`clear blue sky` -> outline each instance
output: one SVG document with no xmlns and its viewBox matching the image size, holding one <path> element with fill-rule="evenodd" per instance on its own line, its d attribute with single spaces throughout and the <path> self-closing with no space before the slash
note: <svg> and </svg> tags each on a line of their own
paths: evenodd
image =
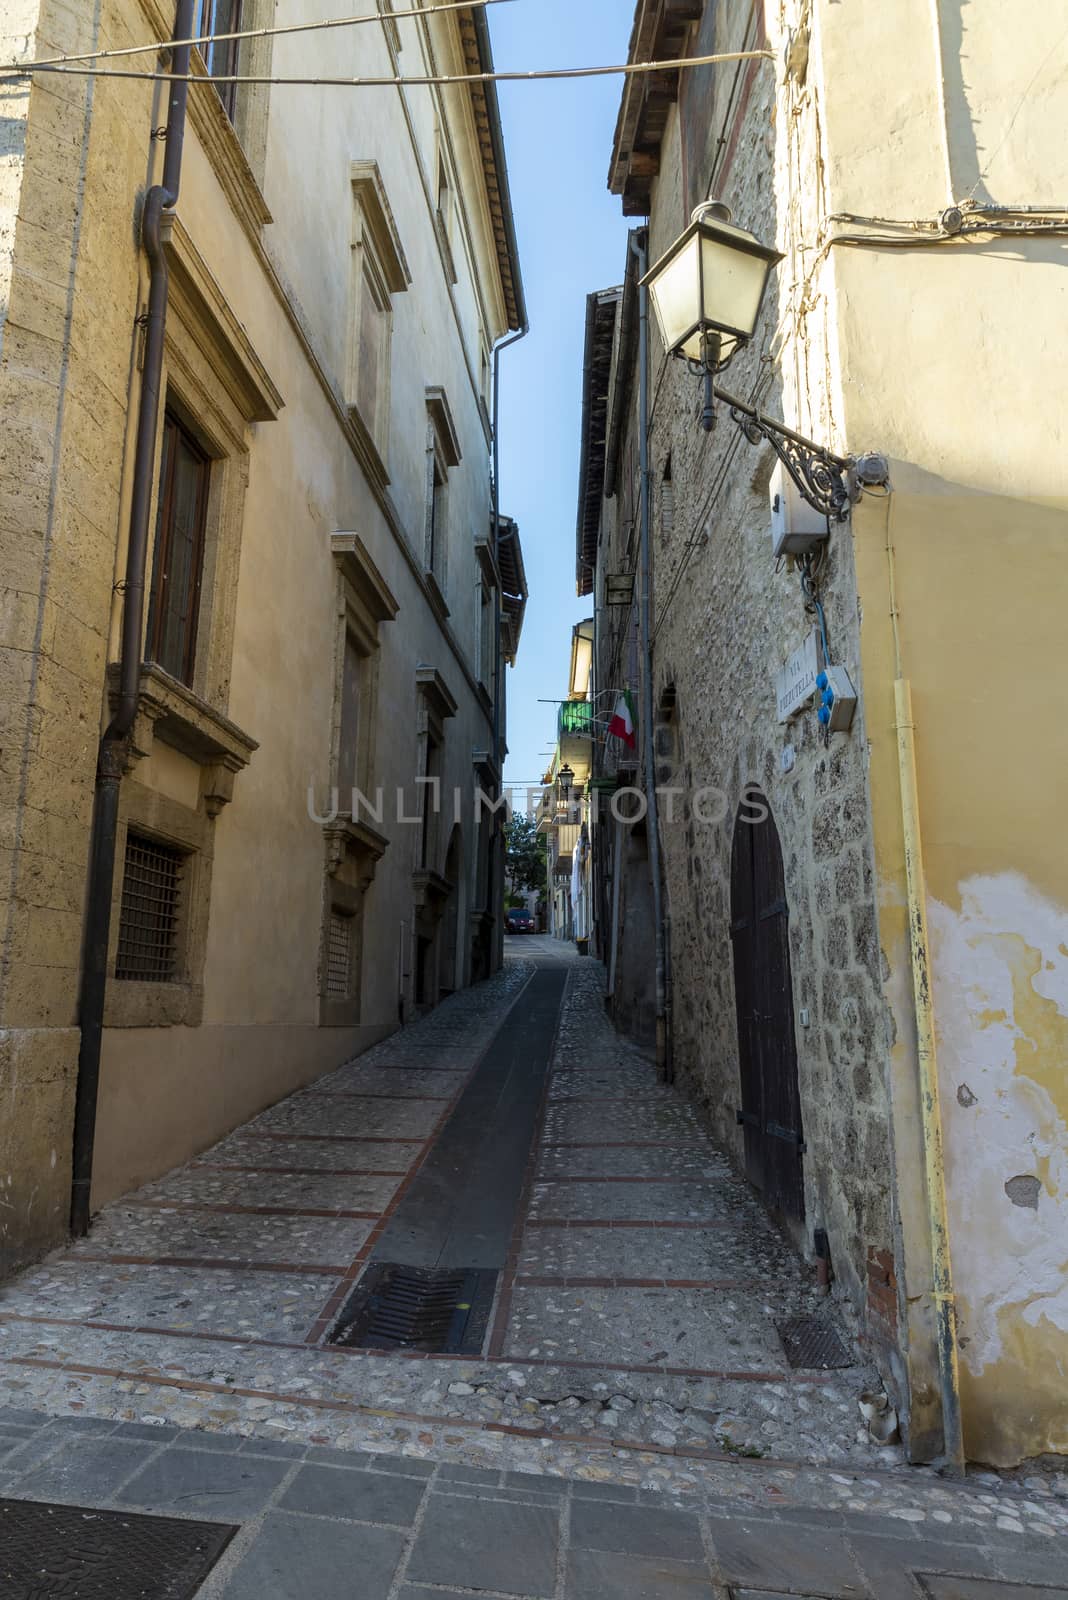
<svg viewBox="0 0 1068 1600">
<path fill-rule="evenodd" d="M 499 85 L 499 90 L 531 334 L 501 356 L 500 432 L 502 513 L 518 520 L 531 595 L 517 666 L 508 673 L 508 784 L 523 784 L 542 775 L 555 734 L 555 707 L 538 703 L 540 697 L 566 696 L 572 624 L 591 613 L 591 602 L 575 595 L 575 538 L 585 303 L 587 293 L 623 281 L 627 226 L 619 198 L 608 195 L 607 174 L 623 79 L 612 78 Z M 488 8 L 497 69 L 501 71 L 625 62 L 634 0 L 514 0 Z"/>
</svg>

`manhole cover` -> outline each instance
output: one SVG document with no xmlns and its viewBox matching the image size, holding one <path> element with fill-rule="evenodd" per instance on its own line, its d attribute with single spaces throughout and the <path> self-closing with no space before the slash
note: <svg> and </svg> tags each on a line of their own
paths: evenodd
<svg viewBox="0 0 1068 1600">
<path fill-rule="evenodd" d="M 497 1274 L 496 1270 L 457 1269 L 425 1270 L 399 1264 L 372 1262 L 346 1303 L 329 1337 L 329 1343 L 343 1346 L 380 1349 L 403 1348 L 435 1353 L 480 1354 L 487 1332 Z"/>
<path fill-rule="evenodd" d="M 64 1600 L 190 1600 L 217 1561 L 238 1528 L 229 1524 L 207 1523 L 3 1498 L 0 1502 L 0 1592 L 6 1600 Z"/>
<path fill-rule="evenodd" d="M 834 1329 L 816 1318 L 801 1316 L 776 1324 L 789 1364 L 793 1369 L 838 1369 L 851 1367 L 853 1359 Z"/>
</svg>

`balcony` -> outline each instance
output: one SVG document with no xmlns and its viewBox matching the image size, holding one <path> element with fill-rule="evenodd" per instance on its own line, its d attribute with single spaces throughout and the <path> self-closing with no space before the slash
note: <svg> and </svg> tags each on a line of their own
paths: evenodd
<svg viewBox="0 0 1068 1600">
<path fill-rule="evenodd" d="M 560 765 L 568 764 L 574 772 L 576 782 L 583 783 L 588 777 L 591 769 L 594 732 L 593 706 L 588 700 L 569 700 L 560 705 L 558 715 L 558 745 Z"/>
<path fill-rule="evenodd" d="M 590 702 L 585 700 L 574 700 L 561 703 L 558 715 L 558 738 L 561 743 L 569 739 L 593 740 L 593 708 Z"/>
</svg>

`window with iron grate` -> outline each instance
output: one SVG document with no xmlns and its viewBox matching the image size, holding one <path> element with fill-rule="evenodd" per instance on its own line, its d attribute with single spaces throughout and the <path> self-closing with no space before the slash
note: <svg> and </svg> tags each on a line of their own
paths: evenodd
<svg viewBox="0 0 1068 1600">
<path fill-rule="evenodd" d="M 117 979 L 147 982 L 173 982 L 177 979 L 179 923 L 184 852 L 131 830 L 127 835 L 115 975 Z"/>
<path fill-rule="evenodd" d="M 328 935 L 326 992 L 328 996 L 344 998 L 349 996 L 351 989 L 351 944 L 352 918 L 332 910 L 330 917 Z"/>
</svg>

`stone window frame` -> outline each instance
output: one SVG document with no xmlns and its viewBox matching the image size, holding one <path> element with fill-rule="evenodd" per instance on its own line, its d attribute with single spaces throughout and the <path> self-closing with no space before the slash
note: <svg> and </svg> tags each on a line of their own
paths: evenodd
<svg viewBox="0 0 1068 1600">
<path fill-rule="evenodd" d="M 167 218 L 161 231 L 171 273 L 152 504 L 158 497 L 163 413 L 168 406 L 179 414 L 211 459 L 197 639 L 191 690 L 199 700 L 226 712 L 228 706 L 245 498 L 248 484 L 252 424 L 276 420 L 284 401 L 221 290 L 178 217 Z M 154 562 L 155 527 L 147 570 Z"/>
<path fill-rule="evenodd" d="M 207 94 L 194 87 L 188 102 L 188 120 L 206 154 L 215 175 L 234 212 L 251 239 L 259 239 L 263 225 L 273 220 L 261 190 L 265 177 L 270 86 L 265 84 L 239 86 L 236 128 L 231 121 L 217 93 Z M 244 71 L 257 76 L 269 76 L 273 57 L 273 37 L 241 41 L 246 51 Z M 174 15 L 155 0 L 139 0 L 154 39 L 168 39 L 173 31 Z M 274 0 L 244 0 L 245 27 L 268 26 L 274 17 Z M 198 48 L 191 48 L 190 71 L 197 79 L 210 77 Z"/>
<path fill-rule="evenodd" d="M 245 83 L 216 86 L 219 107 L 234 135 L 241 155 L 240 165 L 245 165 L 259 189 L 265 180 L 267 131 L 271 87 L 268 83 Z M 264 35 L 232 41 L 233 62 L 227 70 L 243 76 L 265 78 L 270 77 L 273 58 L 274 35 Z M 238 0 L 238 19 L 231 31 L 252 32 L 270 27 L 275 20 L 276 0 Z M 191 54 L 193 71 L 211 78 L 201 46 L 194 46 Z M 202 98 L 194 92 L 193 100 Z"/>
<path fill-rule="evenodd" d="M 447 140 L 440 126 L 436 132 L 435 145 L 433 203 L 433 217 L 447 282 L 454 287 L 458 281 L 455 252 L 459 215 L 457 203 L 457 188 Z"/>
<path fill-rule="evenodd" d="M 198 1026 L 203 1018 L 203 972 L 206 949 L 214 843 L 213 819 L 203 807 L 195 811 L 166 795 L 127 778 L 121 785 L 108 959 L 109 980 L 105 1002 L 104 1027 Z M 184 857 L 176 934 L 176 976 L 169 981 L 115 980 L 127 836 L 130 830 L 181 851 Z"/>
<path fill-rule="evenodd" d="M 352 217 L 349 324 L 344 365 L 346 409 L 370 451 L 384 481 L 387 477 L 392 381 L 393 296 L 406 291 L 413 281 L 378 165 L 373 159 L 350 162 Z M 372 309 L 387 318 L 386 337 L 375 381 L 374 415 L 365 415 L 359 404 L 359 364 L 362 322 Z"/>
<path fill-rule="evenodd" d="M 160 397 L 160 422 L 168 405 L 183 415 L 211 458 L 196 658 L 191 686 L 179 682 L 153 662 L 141 664 L 137 711 L 127 748 L 126 771 L 120 789 L 116 862 L 124 862 L 126 834 L 130 827 L 185 853 L 177 979 L 162 983 L 114 979 L 123 872 L 115 871 L 105 1021 L 111 1027 L 198 1026 L 203 1013 L 203 979 L 214 847 L 214 819 L 232 798 L 235 778 L 259 746 L 227 716 L 239 569 L 252 423 L 273 420 L 284 402 L 179 218 L 171 216 L 161 230 L 170 272 L 169 306 Z M 200 768 L 196 805 L 184 804 L 137 781 L 137 766 L 160 740 Z M 158 501 L 162 426 L 158 429 L 152 505 Z M 117 702 L 118 666 L 108 666 L 109 698 Z M 153 570 L 155 534 L 154 525 L 146 570 Z"/>
<path fill-rule="evenodd" d="M 425 391 L 427 417 L 426 440 L 425 513 L 423 560 L 424 575 L 433 600 L 442 618 L 449 615 L 447 600 L 450 536 L 449 501 L 449 474 L 463 459 L 452 412 L 444 389 L 439 386 L 428 386 Z"/>
<path fill-rule="evenodd" d="M 495 632 L 492 615 L 487 630 L 485 612 L 487 606 L 492 610 L 494 606 L 494 595 L 502 593 L 502 581 L 491 541 L 487 539 L 479 539 L 474 543 L 479 572 L 476 601 L 480 609 L 475 621 L 477 646 L 475 660 L 476 669 L 475 673 L 484 710 L 492 713 L 494 694 L 494 683 L 497 670 L 497 654 L 494 641 Z"/>
<path fill-rule="evenodd" d="M 324 878 L 318 971 L 319 1026 L 354 1026 L 361 1020 L 365 897 L 389 840 L 361 818 L 352 816 L 351 795 L 338 794 L 338 812 L 324 827 Z M 359 533 L 338 531 L 331 536 L 331 551 L 336 573 L 337 594 L 334 657 L 334 698 L 331 735 L 330 768 L 332 789 L 339 786 L 345 657 L 351 640 L 366 667 L 361 687 L 357 734 L 356 785 L 374 803 L 373 787 L 381 624 L 394 621 L 400 607 Z M 332 916 L 351 918 L 349 949 L 350 992 L 343 997 L 329 992 L 329 941 Z"/>
</svg>

